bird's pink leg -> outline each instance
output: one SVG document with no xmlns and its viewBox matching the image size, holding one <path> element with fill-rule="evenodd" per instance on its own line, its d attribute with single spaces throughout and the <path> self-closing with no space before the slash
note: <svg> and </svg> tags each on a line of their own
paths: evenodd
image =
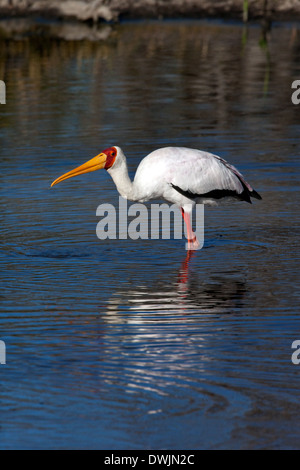
<svg viewBox="0 0 300 470">
<path fill-rule="evenodd" d="M 190 215 L 189 214 L 185 212 L 183 208 L 181 208 L 182 217 L 183 217 L 185 224 L 186 222 L 187 229 L 188 249 L 189 250 L 194 250 L 198 249 L 199 245 L 199 243 L 196 237 L 196 236 L 192 230 L 190 219 Z"/>
</svg>

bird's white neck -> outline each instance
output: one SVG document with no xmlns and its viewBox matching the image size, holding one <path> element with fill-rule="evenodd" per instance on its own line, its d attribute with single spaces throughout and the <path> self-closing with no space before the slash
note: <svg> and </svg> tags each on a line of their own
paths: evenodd
<svg viewBox="0 0 300 470">
<path fill-rule="evenodd" d="M 128 169 L 126 161 L 127 160 L 123 159 L 118 162 L 119 163 L 108 170 L 108 172 L 112 178 L 120 195 L 128 200 L 135 201 L 139 200 L 139 195 L 138 195 L 135 187 L 134 182 L 131 181 L 128 173 Z"/>
</svg>

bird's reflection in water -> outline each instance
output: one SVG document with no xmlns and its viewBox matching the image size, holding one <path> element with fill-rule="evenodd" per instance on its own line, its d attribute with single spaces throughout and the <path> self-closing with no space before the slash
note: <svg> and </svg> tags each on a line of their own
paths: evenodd
<svg viewBox="0 0 300 470">
<path fill-rule="evenodd" d="M 107 314 L 110 316 L 110 320 L 119 322 L 121 318 L 114 318 L 114 314 L 123 313 L 135 312 L 135 319 L 138 314 L 140 319 L 147 313 L 157 314 L 161 313 L 177 315 L 198 314 L 230 314 L 236 309 L 242 307 L 242 300 L 245 293 L 246 287 L 245 281 L 237 278 L 238 273 L 229 273 L 218 275 L 213 275 L 209 278 L 201 279 L 202 274 L 199 269 L 192 269 L 193 259 L 197 256 L 197 252 L 193 251 L 188 251 L 183 261 L 179 270 L 165 277 L 157 279 L 150 285 L 146 281 L 137 283 L 128 288 L 116 290 L 108 302 Z"/>
<path fill-rule="evenodd" d="M 209 410 L 228 405 L 227 399 L 223 397 L 224 390 L 215 383 L 212 385 L 206 381 L 206 374 L 210 374 L 215 362 L 215 342 L 218 334 L 222 345 L 224 336 L 224 328 L 231 328 L 233 315 L 226 315 L 233 313 L 238 314 L 245 291 L 245 283 L 236 279 L 239 273 L 228 273 L 221 276 L 205 277 L 205 269 L 199 269 L 197 252 L 188 252 L 180 267 L 175 270 L 160 272 L 155 266 L 155 277 L 151 276 L 150 265 L 146 266 L 150 277 L 146 278 L 144 265 L 141 274 L 136 264 L 132 276 L 135 280 L 125 288 L 118 288 L 107 303 L 105 315 L 101 317 L 106 327 L 102 330 L 101 351 L 101 358 L 110 365 L 101 371 L 102 382 L 127 391 L 146 404 L 147 410 L 157 409 L 170 415 L 190 412 L 192 403 L 199 410 Z M 145 397 L 150 394 L 149 402 Z"/>
</svg>

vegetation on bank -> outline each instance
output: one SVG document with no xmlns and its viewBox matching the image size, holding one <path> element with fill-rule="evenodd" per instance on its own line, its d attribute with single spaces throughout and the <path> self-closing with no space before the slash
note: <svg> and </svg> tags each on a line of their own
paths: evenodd
<svg viewBox="0 0 300 470">
<path fill-rule="evenodd" d="M 24 16 L 41 15 L 54 18 L 74 18 L 81 21 L 117 21 L 123 18 L 141 18 L 208 17 L 222 17 L 239 18 L 245 21 L 267 17 L 276 20 L 289 20 L 300 19 L 300 0 L 155 0 L 82 0 L 0 0 L 0 16 Z"/>
</svg>

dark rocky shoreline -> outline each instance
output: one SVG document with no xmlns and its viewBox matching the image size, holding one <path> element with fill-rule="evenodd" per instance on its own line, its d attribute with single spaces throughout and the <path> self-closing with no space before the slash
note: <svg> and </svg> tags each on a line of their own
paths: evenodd
<svg viewBox="0 0 300 470">
<path fill-rule="evenodd" d="M 123 18 L 174 18 L 178 17 L 207 18 L 220 17 L 238 19 L 259 19 L 267 17 L 275 21 L 300 19 L 300 0 L 249 0 L 245 2 L 241 0 L 126 0 L 0 0 L 0 17 L 25 17 L 40 16 L 59 19 L 75 19 L 79 21 L 98 22 L 104 21 L 109 22 L 116 22 Z"/>
</svg>

